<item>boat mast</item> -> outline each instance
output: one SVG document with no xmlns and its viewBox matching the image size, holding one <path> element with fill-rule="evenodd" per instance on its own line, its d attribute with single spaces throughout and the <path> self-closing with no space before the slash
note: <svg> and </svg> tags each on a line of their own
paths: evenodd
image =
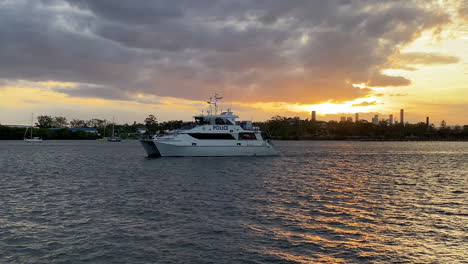
<svg viewBox="0 0 468 264">
<path fill-rule="evenodd" d="M 34 115 L 32 112 L 31 123 L 31 140 L 33 137 L 33 125 Z"/>
<path fill-rule="evenodd" d="M 213 102 L 212 101 L 212 97 L 209 98 L 211 99 L 207 102 L 209 105 L 209 110 L 207 110 L 207 115 L 209 115 L 207 116 L 212 115 L 212 106 Z"/>
<path fill-rule="evenodd" d="M 217 105 L 218 100 L 222 99 L 224 97 L 219 96 L 216 92 L 214 98 L 215 111 L 215 115 L 217 115 L 218 108 Z"/>
<path fill-rule="evenodd" d="M 212 106 L 214 105 L 215 115 L 217 115 L 218 108 L 217 105 L 218 100 L 222 99 L 224 97 L 220 97 L 216 92 L 213 99 L 213 97 L 210 97 L 210 99 L 207 103 L 210 105 L 210 109 L 208 114 L 211 115 L 213 114 L 213 110 Z"/>
<path fill-rule="evenodd" d="M 29 127 L 26 126 L 26 128 L 25 132 L 23 136 L 23 139 L 27 139 L 26 138 L 28 131 Z"/>
<path fill-rule="evenodd" d="M 112 139 L 114 136 L 114 130 L 115 120 L 115 116 L 113 116 L 112 132 Z"/>
</svg>

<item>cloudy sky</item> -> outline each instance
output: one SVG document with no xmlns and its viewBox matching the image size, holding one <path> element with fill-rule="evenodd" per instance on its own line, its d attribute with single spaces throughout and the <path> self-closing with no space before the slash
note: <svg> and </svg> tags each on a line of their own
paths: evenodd
<svg viewBox="0 0 468 264">
<path fill-rule="evenodd" d="M 0 0 L 0 124 L 27 124 L 31 113 L 87 119 L 94 117 L 111 119 L 114 114 L 119 122 L 141 122 L 150 112 L 162 120 L 189 119 L 206 107 L 206 100 L 215 92 L 224 95 L 224 108 L 231 107 L 245 119 L 265 120 L 275 115 L 309 117 L 311 109 L 318 111 L 318 119 L 327 120 L 357 112 L 365 119 L 378 112 L 382 117 L 392 114 L 398 115 L 399 109 L 404 107 L 410 122 L 423 121 L 427 114 L 436 125 L 444 118 L 449 124 L 468 124 L 468 0 L 287 0 L 177 0 Z"/>
</svg>

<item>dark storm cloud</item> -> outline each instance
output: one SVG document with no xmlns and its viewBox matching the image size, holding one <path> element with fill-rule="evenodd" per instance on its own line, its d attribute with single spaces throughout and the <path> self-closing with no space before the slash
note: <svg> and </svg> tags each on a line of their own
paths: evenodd
<svg viewBox="0 0 468 264">
<path fill-rule="evenodd" d="M 64 93 L 68 95 L 73 97 L 90 98 L 104 98 L 114 100 L 124 100 L 130 97 L 123 91 L 110 88 L 106 86 L 84 85 L 79 85 L 75 87 L 52 87 L 52 91 L 53 90 L 57 92 Z"/>
<path fill-rule="evenodd" d="M 204 99 L 214 91 L 230 93 L 234 99 L 253 101 L 284 101 L 306 103 L 315 103 L 326 100 L 343 101 L 366 95 L 371 91 L 354 87 L 352 83 L 363 83 L 373 86 L 402 86 L 410 84 L 410 80 L 397 76 L 388 76 L 381 73 L 389 64 L 389 58 L 399 53 L 399 48 L 415 39 L 424 31 L 438 28 L 449 23 L 448 16 L 434 1 L 352 1 L 270 0 L 260 1 L 242 0 L 200 1 L 99 0 L 52 0 L 34 1 L 0 1 L 0 79 L 42 81 L 46 80 L 75 82 L 83 84 L 72 89 L 55 87 L 56 91 L 79 97 L 95 97 L 113 99 L 133 99 L 136 93 L 143 93 L 192 99 Z M 449 63 L 454 60 L 432 56 L 432 62 Z M 422 58 L 413 55 L 413 62 Z"/>
</svg>

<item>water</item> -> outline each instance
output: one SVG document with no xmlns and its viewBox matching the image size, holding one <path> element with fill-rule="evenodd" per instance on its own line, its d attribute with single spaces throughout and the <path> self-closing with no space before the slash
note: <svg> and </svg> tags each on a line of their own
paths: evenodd
<svg viewBox="0 0 468 264">
<path fill-rule="evenodd" d="M 0 141 L 0 263 L 304 263 L 466 263 L 468 247 L 468 142 L 300 142 L 288 141 L 274 142 L 283 155 L 279 157 L 249 158 L 173 158 L 145 159 L 142 147 L 135 141 L 116 143 L 85 141 L 46 141 L 37 144 L 18 141 Z"/>
</svg>

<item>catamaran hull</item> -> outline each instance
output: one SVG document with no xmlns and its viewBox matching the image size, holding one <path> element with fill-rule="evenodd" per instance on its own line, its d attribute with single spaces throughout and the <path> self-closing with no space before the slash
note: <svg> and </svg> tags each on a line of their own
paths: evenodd
<svg viewBox="0 0 468 264">
<path fill-rule="evenodd" d="M 140 140 L 149 157 L 212 157 L 235 156 L 273 156 L 278 154 L 271 145 L 267 143 L 260 145 L 250 145 L 243 143 L 246 145 L 227 145 L 223 146 L 205 145 L 199 145 L 191 146 L 174 144 L 163 142 L 156 140 Z"/>
<path fill-rule="evenodd" d="M 141 143 L 148 155 L 148 157 L 160 157 L 162 156 L 158 149 L 153 141 L 154 140 L 140 140 Z"/>
</svg>

